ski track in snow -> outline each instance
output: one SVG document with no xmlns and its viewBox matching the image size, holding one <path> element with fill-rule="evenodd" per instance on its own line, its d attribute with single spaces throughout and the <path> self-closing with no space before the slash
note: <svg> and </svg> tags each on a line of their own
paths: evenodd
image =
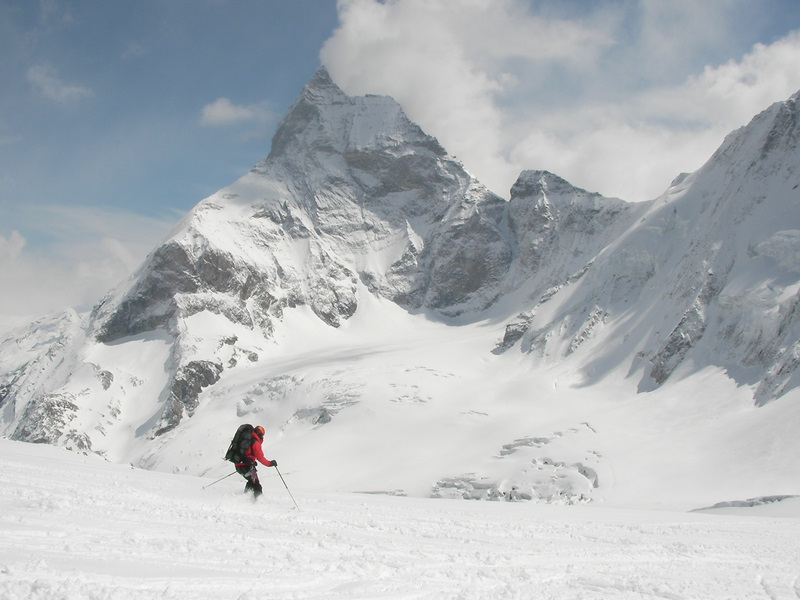
<svg viewBox="0 0 800 600">
<path fill-rule="evenodd" d="M 568 599 L 800 599 L 800 519 L 633 510 L 596 506 L 562 506 L 424 499 L 363 494 L 311 494 L 292 489 L 302 510 L 296 510 L 275 471 L 261 468 L 266 492 L 256 503 L 241 493 L 243 481 L 236 475 L 204 489 L 212 480 L 137 470 L 55 448 L 0 440 L 0 597 L 4 599 L 256 599 L 482 599 L 529 598 Z M 291 474 L 283 473 L 291 489 Z"/>
</svg>

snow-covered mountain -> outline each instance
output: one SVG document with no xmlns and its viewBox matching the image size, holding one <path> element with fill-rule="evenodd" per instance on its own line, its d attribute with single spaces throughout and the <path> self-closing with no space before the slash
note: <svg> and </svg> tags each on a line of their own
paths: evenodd
<svg viewBox="0 0 800 600">
<path fill-rule="evenodd" d="M 796 476 L 798 406 L 800 230 L 798 96 L 772 106 L 730 137 L 702 169 L 678 178 L 662 196 L 648 203 L 630 203 L 589 193 L 546 171 L 523 171 L 506 201 L 487 190 L 386 96 L 348 97 L 321 68 L 308 83 L 274 134 L 271 154 L 242 178 L 199 203 L 133 275 L 86 315 L 65 312 L 16 331 L 0 345 L 0 405 L 3 433 L 15 439 L 86 449 L 141 466 L 203 473 L 221 467 L 219 457 L 238 422 L 262 421 L 272 433 L 270 451 L 287 457 L 307 485 L 426 495 L 470 497 L 520 497 L 572 502 L 617 496 L 644 498 L 657 484 L 644 475 L 656 463 L 681 499 L 690 484 L 668 466 L 703 451 L 698 480 L 715 482 L 698 494 L 786 494 Z M 750 461 L 747 480 L 718 482 L 739 467 L 744 456 Z M 665 444 L 660 427 L 683 429 L 681 444 Z"/>
<path fill-rule="evenodd" d="M 580 365 L 588 380 L 595 379 L 611 364 L 628 362 L 642 392 L 665 383 L 678 368 L 692 373 L 710 366 L 721 368 L 739 385 L 753 386 L 755 403 L 764 405 L 799 385 L 800 331 L 797 310 L 800 299 L 800 150 L 800 109 L 797 96 L 771 107 L 743 128 L 729 135 L 721 147 L 699 171 L 679 177 L 659 199 L 631 210 L 627 221 L 614 216 L 611 227 L 593 216 L 576 229 L 619 227 L 599 251 L 591 250 L 589 260 L 560 272 L 570 276 L 549 289 L 537 285 L 534 305 L 509 326 L 503 349 L 519 339 L 523 350 L 549 361 L 561 360 L 595 337 Z M 522 179 L 511 201 L 546 206 L 547 218 L 575 202 L 572 196 L 534 186 L 529 190 Z M 551 219 L 560 240 L 575 220 L 567 215 L 569 226 L 557 227 L 558 219 Z"/>
</svg>

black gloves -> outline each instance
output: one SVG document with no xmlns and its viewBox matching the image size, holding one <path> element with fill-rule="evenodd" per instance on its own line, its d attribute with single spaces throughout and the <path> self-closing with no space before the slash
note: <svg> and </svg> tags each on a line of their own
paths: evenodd
<svg viewBox="0 0 800 600">
<path fill-rule="evenodd" d="M 277 467 L 277 461 L 275 460 L 271 460 L 268 466 L 273 467 Z"/>
</svg>

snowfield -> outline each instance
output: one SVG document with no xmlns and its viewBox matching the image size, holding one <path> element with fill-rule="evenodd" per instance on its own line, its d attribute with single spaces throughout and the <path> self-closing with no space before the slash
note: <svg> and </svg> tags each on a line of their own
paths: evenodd
<svg viewBox="0 0 800 600">
<path fill-rule="evenodd" d="M 574 506 L 416 498 L 370 494 L 309 492 L 294 486 L 290 468 L 281 471 L 301 510 L 297 510 L 276 472 L 261 467 L 265 493 L 256 503 L 242 493 L 242 480 L 236 475 L 206 488 L 214 479 L 152 472 L 109 463 L 95 455 L 83 455 L 50 446 L 0 440 L 0 599 L 68 599 L 348 599 L 361 598 L 424 599 L 544 598 L 553 599 L 787 599 L 800 597 L 800 498 L 749 508 L 731 508 L 700 512 L 614 508 L 595 504 Z"/>
</svg>

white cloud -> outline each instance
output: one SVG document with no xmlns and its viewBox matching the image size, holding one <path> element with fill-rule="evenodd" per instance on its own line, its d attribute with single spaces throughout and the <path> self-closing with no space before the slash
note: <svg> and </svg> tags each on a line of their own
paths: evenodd
<svg viewBox="0 0 800 600">
<path fill-rule="evenodd" d="M 92 91 L 88 88 L 78 85 L 66 83 L 59 76 L 55 68 L 49 65 L 40 65 L 31 66 L 27 72 L 27 79 L 39 93 L 49 99 L 59 103 L 68 103 L 77 101 L 92 96 Z"/>
<path fill-rule="evenodd" d="M 731 60 L 717 67 L 706 67 L 702 73 L 689 78 L 685 84 L 674 89 L 653 93 L 644 100 L 652 106 L 651 110 L 665 114 L 678 113 L 711 123 L 719 123 L 727 128 L 736 127 L 773 102 L 787 98 L 800 88 L 800 31 L 795 31 L 770 45 L 758 44 L 740 60 Z"/>
<path fill-rule="evenodd" d="M 25 239 L 18 231 L 14 230 L 7 239 L 0 234 L 0 265 L 17 259 L 20 255 L 26 243 Z"/>
<path fill-rule="evenodd" d="M 467 2 L 448 0 L 409 0 L 381 3 L 374 0 L 345 0 L 339 2 L 341 26 L 325 44 L 320 55 L 335 81 L 350 94 L 381 93 L 394 97 L 414 121 L 438 138 L 469 167 L 480 169 L 479 178 L 495 189 L 515 176 L 517 169 L 504 158 L 503 117 L 495 99 L 516 81 L 513 72 L 505 68 L 507 60 L 522 59 L 560 64 L 586 65 L 610 39 L 577 23 L 547 21 L 528 15 L 517 0 L 474 0 Z"/>
<path fill-rule="evenodd" d="M 273 117 L 271 112 L 262 104 L 257 104 L 245 106 L 233 104 L 228 98 L 222 97 L 203 107 L 200 120 L 201 124 L 208 126 L 225 126 L 247 122 L 253 122 L 260 123 L 269 122 Z"/>
<path fill-rule="evenodd" d="M 716 0 L 712 2 L 643 0 L 597 4 L 593 13 L 571 18 L 537 16 L 524 0 L 339 0 L 340 26 L 322 48 L 321 57 L 336 82 L 349 94 L 384 93 L 397 99 L 409 115 L 497 193 L 506 194 L 521 169 L 548 169 L 587 189 L 632 200 L 650 199 L 662 192 L 677 173 L 698 169 L 728 134 L 773 102 L 785 99 L 800 88 L 800 41 L 796 32 L 770 45 L 758 45 L 744 56 L 736 55 L 724 64 L 709 67 L 707 56 L 731 55 L 741 24 L 734 21 L 739 0 Z"/>
<path fill-rule="evenodd" d="M 0 279 L 3 283 L 3 293 L 0 297 L 0 331 L 5 323 L 19 322 L 24 317 L 33 317 L 70 307 L 86 311 L 139 266 L 145 257 L 165 236 L 173 225 L 172 221 L 150 218 L 120 210 L 85 207 L 48 206 L 30 211 L 29 220 L 35 221 L 37 230 L 53 238 L 52 248 L 37 251 L 27 251 L 27 239 L 16 230 L 7 236 L 0 235 Z"/>
<path fill-rule="evenodd" d="M 671 180 L 681 172 L 696 170 L 706 161 L 730 132 L 746 124 L 758 113 L 774 102 L 784 100 L 800 89 L 800 34 L 793 33 L 769 46 L 760 44 L 739 60 L 731 60 L 719 67 L 709 67 L 677 86 L 647 89 L 611 103 L 588 103 L 562 110 L 554 107 L 525 121 L 522 129 L 528 133 L 512 140 L 510 155 L 515 165 L 547 168 L 584 187 L 632 200 L 650 199 L 663 192 Z"/>
</svg>

